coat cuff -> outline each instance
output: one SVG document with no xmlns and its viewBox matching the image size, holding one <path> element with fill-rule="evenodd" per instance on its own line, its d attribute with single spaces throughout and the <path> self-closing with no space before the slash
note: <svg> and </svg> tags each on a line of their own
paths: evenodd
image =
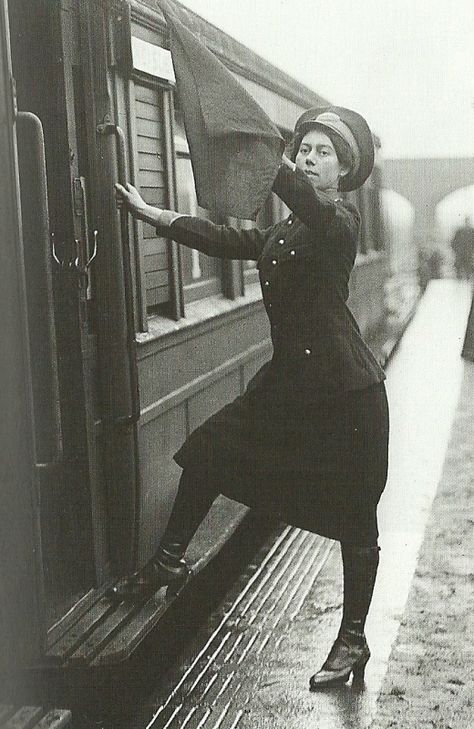
<svg viewBox="0 0 474 729">
<path fill-rule="evenodd" d="M 162 210 L 159 214 L 157 224 L 157 228 L 163 228 L 170 227 L 173 222 L 179 218 L 186 217 L 190 217 L 183 214 L 170 210 Z"/>
</svg>

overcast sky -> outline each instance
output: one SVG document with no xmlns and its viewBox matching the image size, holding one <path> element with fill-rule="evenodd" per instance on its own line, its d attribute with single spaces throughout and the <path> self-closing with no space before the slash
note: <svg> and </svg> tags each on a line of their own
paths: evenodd
<svg viewBox="0 0 474 729">
<path fill-rule="evenodd" d="M 354 108 L 363 114 L 381 138 L 385 157 L 474 156 L 474 0 L 180 0 L 183 4 L 225 31 L 292 76 L 335 103 Z"/>
</svg>

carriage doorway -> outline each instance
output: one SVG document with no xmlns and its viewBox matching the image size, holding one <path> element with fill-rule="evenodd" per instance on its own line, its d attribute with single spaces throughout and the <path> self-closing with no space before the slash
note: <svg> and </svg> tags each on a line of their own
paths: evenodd
<svg viewBox="0 0 474 729">
<path fill-rule="evenodd" d="M 32 368 L 37 471 L 39 480 L 39 497 L 37 506 L 40 537 L 37 549 L 44 588 L 45 631 L 50 630 L 99 583 L 105 579 L 108 573 L 104 482 L 101 458 L 101 425 L 96 380 L 97 362 L 94 329 L 94 281 L 92 265 L 95 254 L 95 239 L 87 218 L 87 147 L 83 132 L 84 94 L 78 46 L 78 28 L 72 6 L 39 2 L 33 6 L 26 0 L 10 0 L 9 7 L 13 73 L 15 78 L 18 110 L 17 136 L 30 348 Z"/>
</svg>

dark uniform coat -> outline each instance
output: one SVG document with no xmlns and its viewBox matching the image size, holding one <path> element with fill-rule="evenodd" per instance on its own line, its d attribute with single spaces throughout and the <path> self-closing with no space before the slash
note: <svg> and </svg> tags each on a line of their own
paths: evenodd
<svg viewBox="0 0 474 729">
<path fill-rule="evenodd" d="M 362 339 L 357 325 L 347 306 L 349 277 L 355 260 L 360 217 L 354 205 L 315 190 L 303 172 L 282 165 L 272 188 L 293 212 L 287 219 L 265 230 L 238 230 L 184 215 L 173 222 L 165 234 L 177 241 L 214 257 L 257 260 L 265 307 L 270 320 L 274 354 L 247 386 L 246 393 L 219 411 L 191 434 L 174 458 L 181 466 L 195 470 L 215 490 L 250 505 L 262 508 L 286 521 L 330 537 L 361 544 L 373 542 L 377 537 L 376 505 L 385 484 L 387 468 L 388 415 L 383 382 L 385 375 Z"/>
</svg>

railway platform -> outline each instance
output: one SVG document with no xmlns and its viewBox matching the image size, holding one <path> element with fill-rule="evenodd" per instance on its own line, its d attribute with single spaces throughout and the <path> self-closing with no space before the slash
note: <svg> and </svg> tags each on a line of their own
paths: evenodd
<svg viewBox="0 0 474 729">
<path fill-rule="evenodd" d="M 110 729 L 369 729 L 435 727 L 439 729 L 469 729 L 474 678 L 472 647 L 472 566 L 467 555 L 472 554 L 473 515 L 469 501 L 474 483 L 474 365 L 460 358 L 471 295 L 470 285 L 450 280 L 432 281 L 387 368 L 387 385 L 391 409 L 390 479 L 380 505 L 381 565 L 366 633 L 372 653 L 362 685 L 349 684 L 315 693 L 308 691 L 308 677 L 319 668 L 336 634 L 340 620 L 342 579 L 338 544 L 289 526 L 266 542 L 166 676 L 131 705 L 118 706 L 97 725 Z"/>
</svg>

